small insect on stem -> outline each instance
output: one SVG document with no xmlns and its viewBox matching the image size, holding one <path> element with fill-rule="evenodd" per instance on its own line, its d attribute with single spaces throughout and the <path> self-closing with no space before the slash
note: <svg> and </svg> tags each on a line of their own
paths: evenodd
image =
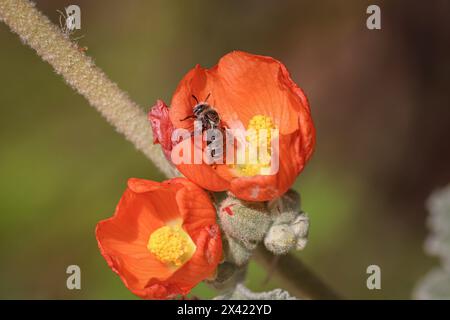
<svg viewBox="0 0 450 320">
<path fill-rule="evenodd" d="M 56 10 L 59 14 L 59 22 L 60 28 L 64 36 L 70 40 L 76 43 L 78 43 L 76 42 L 85 36 L 83 35 L 73 38 L 72 37 L 76 32 L 76 28 L 68 27 L 73 24 L 71 20 L 75 18 L 71 16 L 67 16 L 64 12 L 60 10 Z M 87 50 L 87 49 L 88 48 L 84 47 L 79 49 L 85 49 L 83 50 L 79 50 L 83 52 Z"/>
</svg>

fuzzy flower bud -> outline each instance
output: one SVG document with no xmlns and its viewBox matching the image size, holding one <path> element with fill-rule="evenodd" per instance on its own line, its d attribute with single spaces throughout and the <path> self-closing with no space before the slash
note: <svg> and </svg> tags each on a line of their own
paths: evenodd
<svg viewBox="0 0 450 320">
<path fill-rule="evenodd" d="M 286 254 L 289 250 L 295 246 L 296 242 L 296 236 L 293 229 L 288 225 L 282 224 L 284 225 L 276 225 L 271 227 L 268 232 L 264 240 L 264 243 L 267 249 L 277 255 Z"/>
<path fill-rule="evenodd" d="M 221 204 L 219 212 L 219 222 L 224 233 L 225 243 L 225 254 L 226 260 L 238 266 L 242 266 L 246 264 L 250 258 L 253 251 L 259 243 L 263 242 L 267 249 L 276 255 L 280 255 L 285 254 L 294 249 L 301 250 L 306 246 L 309 226 L 309 220 L 305 212 L 300 212 L 300 197 L 298 193 L 293 190 L 290 190 L 280 198 L 267 202 L 248 202 L 238 199 L 230 194 Z"/>
<path fill-rule="evenodd" d="M 309 227 L 309 220 L 305 212 L 298 212 L 300 209 L 300 196 L 295 190 L 290 190 L 282 196 L 268 203 L 268 207 L 272 216 L 272 220 L 273 222 L 264 239 L 264 243 L 267 249 L 277 255 L 288 253 L 291 249 L 302 250 L 306 247 Z"/>
<path fill-rule="evenodd" d="M 309 226 L 309 219 L 305 213 L 287 212 L 280 215 L 284 219 L 280 219 L 269 228 L 264 240 L 264 243 L 267 249 L 277 255 L 287 254 L 291 249 L 302 250 L 306 246 Z M 287 217 L 292 217 L 292 220 L 286 221 Z M 282 223 L 279 222 L 282 220 Z"/>
<path fill-rule="evenodd" d="M 264 237 L 272 222 L 271 216 L 267 208 L 266 203 L 262 202 L 248 202 L 240 200 L 232 196 L 228 196 L 221 204 L 219 212 L 219 219 L 221 227 L 227 236 L 232 238 L 235 240 L 246 249 L 253 250 Z"/>
<path fill-rule="evenodd" d="M 220 224 L 224 233 L 225 245 L 224 251 L 226 260 L 238 266 L 243 266 L 247 264 L 253 251 L 259 243 L 263 241 L 266 233 L 272 223 L 272 219 L 265 202 L 246 202 L 238 199 L 231 195 L 229 195 L 221 204 L 218 214 Z"/>
<path fill-rule="evenodd" d="M 292 212 L 296 212 L 300 210 L 301 202 L 300 195 L 294 190 L 290 188 L 285 194 L 278 198 L 268 202 L 268 207 L 271 213 L 275 215 L 280 215 L 281 213 L 290 211 Z"/>
</svg>

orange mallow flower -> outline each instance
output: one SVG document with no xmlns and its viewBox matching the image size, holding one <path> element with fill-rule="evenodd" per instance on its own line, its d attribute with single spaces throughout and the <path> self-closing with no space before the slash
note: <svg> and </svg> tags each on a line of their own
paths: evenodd
<svg viewBox="0 0 450 320">
<path fill-rule="evenodd" d="M 222 164 L 192 163 L 180 162 L 176 163 L 178 170 L 189 179 L 205 189 L 216 191 L 230 191 L 239 198 L 250 201 L 266 201 L 280 196 L 289 189 L 312 155 L 315 143 L 315 131 L 308 102 L 303 92 L 292 80 L 285 66 L 280 62 L 270 57 L 255 55 L 243 52 L 235 51 L 223 56 L 217 65 L 209 69 L 196 66 L 182 79 L 173 96 L 169 113 L 164 112 L 165 118 L 160 116 L 156 117 L 155 113 L 161 114 L 166 107 L 160 100 L 153 109 L 150 118 L 154 124 L 154 133 L 160 137 L 158 141 L 167 153 L 174 146 L 162 143 L 163 138 L 158 130 L 164 127 L 171 131 L 181 128 L 193 131 L 193 108 L 196 104 L 195 98 L 201 101 L 208 99 L 208 104 L 217 111 L 220 119 L 219 129 L 253 131 L 253 136 L 246 137 L 247 141 L 260 139 L 259 134 L 261 128 L 268 132 L 266 146 L 270 148 L 270 129 L 275 130 L 278 141 L 278 147 L 271 156 L 277 157 L 278 164 L 275 171 L 266 170 L 267 162 L 230 165 L 227 161 Z M 180 151 L 184 144 L 191 144 L 193 150 L 199 145 L 194 142 L 194 137 L 185 139 L 177 145 Z M 164 123 L 154 121 L 164 119 Z M 169 117 L 171 124 L 167 124 Z"/>
<path fill-rule="evenodd" d="M 207 193 L 194 184 L 183 178 L 172 179 L 161 183 L 133 178 L 128 181 L 128 186 L 117 207 L 114 216 L 97 224 L 96 235 L 101 253 L 113 271 L 117 273 L 129 290 L 140 297 L 150 299 L 165 299 L 187 294 L 197 283 L 214 275 L 217 266 L 222 257 L 222 245 L 219 227 L 216 223 L 215 209 Z"/>
</svg>

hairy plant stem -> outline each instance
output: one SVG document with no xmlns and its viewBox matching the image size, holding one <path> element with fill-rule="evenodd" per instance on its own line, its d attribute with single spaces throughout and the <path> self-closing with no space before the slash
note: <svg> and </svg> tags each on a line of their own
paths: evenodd
<svg viewBox="0 0 450 320">
<path fill-rule="evenodd" d="M 94 64 L 91 58 L 87 57 L 77 45 L 61 32 L 59 28 L 35 8 L 32 2 L 25 0 L 0 0 L 0 19 L 4 22 L 16 33 L 21 37 L 22 41 L 34 49 L 39 56 L 50 64 L 57 73 L 61 75 L 70 86 L 87 99 L 89 103 L 101 113 L 106 119 L 111 124 L 141 151 L 167 176 L 175 176 L 176 172 L 165 158 L 159 146 L 153 145 L 151 127 L 148 122 L 145 112 L 134 102 Z"/>
<path fill-rule="evenodd" d="M 33 48 L 40 57 L 51 65 L 57 73 L 61 75 L 71 87 L 86 98 L 90 104 L 102 114 L 108 122 L 112 125 L 140 150 L 168 177 L 177 176 L 178 172 L 166 160 L 159 146 L 152 145 L 152 131 L 145 112 L 109 79 L 79 47 L 66 36 L 45 16 L 37 10 L 32 2 L 25 0 L 0 0 L 0 20 L 9 26 L 11 30 L 19 35 L 23 42 Z M 279 266 L 275 269 L 275 275 L 286 281 L 293 293 L 301 297 L 330 299 L 336 297 L 313 273 L 306 269 L 297 258 L 288 255 L 281 257 Z M 269 252 L 259 250 L 256 256 L 261 263 L 267 264 L 273 257 Z"/>
</svg>

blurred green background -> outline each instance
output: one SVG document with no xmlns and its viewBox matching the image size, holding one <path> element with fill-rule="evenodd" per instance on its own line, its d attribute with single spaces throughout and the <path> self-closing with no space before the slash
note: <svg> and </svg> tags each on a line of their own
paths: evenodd
<svg viewBox="0 0 450 320">
<path fill-rule="evenodd" d="M 449 30 L 448 26 L 449 4 L 446 0 L 415 4 L 408 1 L 272 1 L 266 0 L 232 1 L 37 1 L 37 7 L 58 24 L 58 11 L 72 3 L 81 7 L 82 38 L 78 42 L 104 71 L 147 110 L 159 97 L 169 103 L 173 91 L 184 74 L 197 63 L 210 68 L 224 53 L 237 49 L 275 57 L 285 63 L 296 81 L 308 94 L 318 134 L 315 156 L 295 184 L 301 193 L 303 204 L 311 219 L 310 241 L 306 249 L 298 254 L 305 263 L 344 297 L 370 299 L 409 299 L 415 283 L 437 261 L 423 254 L 422 246 L 426 234 L 424 202 L 431 191 L 450 181 Z M 129 177 L 162 180 L 162 176 L 150 162 L 108 124 L 45 63 L 4 25 L 0 24 L 0 298 L 87 299 L 134 298 L 108 267 L 98 251 L 94 233 L 96 223 L 112 214 Z M 266 271 L 252 262 L 248 279 L 249 288 L 260 291 L 284 285 L 275 278 L 265 285 Z M 382 30 L 370 31 L 365 26 L 367 5 L 377 3 L 382 8 Z M 82 272 L 82 291 L 66 289 L 66 266 L 78 264 Z M 382 272 L 382 290 L 368 290 L 366 268 L 372 264 L 380 265 Z M 214 291 L 201 284 L 193 293 L 205 298 L 214 296 Z"/>
</svg>

